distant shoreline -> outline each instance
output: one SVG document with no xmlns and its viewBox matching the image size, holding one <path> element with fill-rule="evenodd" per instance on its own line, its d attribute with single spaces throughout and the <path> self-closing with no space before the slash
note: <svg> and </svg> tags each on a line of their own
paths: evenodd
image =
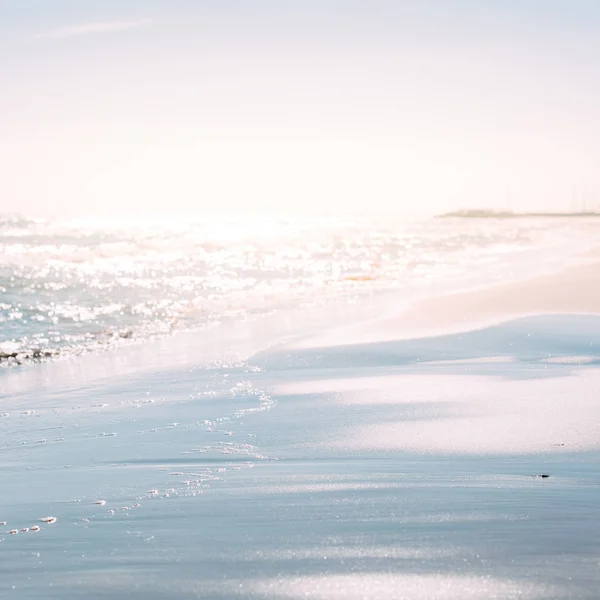
<svg viewBox="0 0 600 600">
<path fill-rule="evenodd" d="M 453 211 L 439 215 L 435 218 L 499 218 L 503 219 L 518 218 L 551 218 L 600 217 L 600 211 L 562 212 L 533 212 L 517 213 L 509 211 L 495 211 L 487 210 L 465 209 L 466 210 Z"/>
</svg>

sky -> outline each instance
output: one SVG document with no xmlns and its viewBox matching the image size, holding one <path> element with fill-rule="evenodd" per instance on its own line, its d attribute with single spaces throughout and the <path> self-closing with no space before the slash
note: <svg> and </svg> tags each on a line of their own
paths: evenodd
<svg viewBox="0 0 600 600">
<path fill-rule="evenodd" d="M 103 213 L 222 212 L 436 213 L 463 207 L 521 210 L 565 210 L 600 207 L 600 23 L 600 2 L 594 0 L 73 0 L 0 0 L 0 211 L 30 215 Z"/>
</svg>

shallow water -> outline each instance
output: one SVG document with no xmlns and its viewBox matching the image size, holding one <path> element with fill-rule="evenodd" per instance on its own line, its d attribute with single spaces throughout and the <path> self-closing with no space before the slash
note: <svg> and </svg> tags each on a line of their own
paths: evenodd
<svg viewBox="0 0 600 600">
<path fill-rule="evenodd" d="M 555 269 L 597 243 L 599 224 L 593 220 L 554 220 L 434 219 L 409 223 L 392 219 L 296 217 L 292 218 L 224 217 L 214 216 L 153 219 L 144 218 L 64 219 L 37 220 L 0 216 L 0 365 L 13 365 L 29 358 L 74 354 L 148 340 L 154 337 L 290 307 L 325 303 L 391 289 L 399 290 L 405 303 L 422 294 L 507 280 Z"/>
<path fill-rule="evenodd" d="M 303 357 L 273 343 L 285 340 L 295 325 L 272 316 L 241 328 L 214 329 L 210 340 L 191 336 L 153 344 L 157 360 L 141 370 L 134 367 L 152 346 L 123 348 L 107 355 L 54 364 L 4 372 L 0 424 L 0 521 L 7 521 L 0 539 L 0 592 L 13 598 L 238 598 L 596 598 L 600 580 L 599 444 L 597 439 L 599 372 L 593 363 L 543 362 L 543 349 L 563 357 L 588 355 L 600 332 L 596 318 L 558 316 L 519 320 L 476 333 L 419 342 L 420 361 L 401 360 L 406 343 L 384 344 L 377 350 L 378 361 L 370 360 L 361 347 L 346 347 L 343 361 L 336 352 L 304 351 Z M 476 443 L 453 444 L 452 429 L 445 438 L 428 437 L 431 427 L 467 427 L 477 417 L 486 435 Z M 536 435 L 517 436 L 508 450 L 502 445 L 534 410 Z M 508 411 L 517 420 L 504 422 L 493 407 L 517 398 Z M 567 425 L 557 403 L 569 394 L 573 421 Z M 407 437 L 376 434 L 395 422 L 403 427 Z M 453 361 L 440 363 L 438 348 L 460 349 Z M 37 524 L 42 530 L 7 534 Z M 55 524 L 40 523 L 39 518 L 56 516 Z M 439 409 L 452 410 L 452 421 Z"/>
</svg>

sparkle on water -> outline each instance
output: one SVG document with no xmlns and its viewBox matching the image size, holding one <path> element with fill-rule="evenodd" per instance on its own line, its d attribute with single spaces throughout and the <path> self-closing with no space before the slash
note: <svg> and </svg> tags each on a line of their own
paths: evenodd
<svg viewBox="0 0 600 600">
<path fill-rule="evenodd" d="M 313 217 L 230 217 L 213 215 L 202 217 L 72 219 L 36 220 L 0 216 L 0 364 L 106 347 L 204 325 L 219 320 L 269 311 L 279 308 L 381 289 L 399 288 L 408 290 L 436 281 L 456 281 L 481 268 L 499 279 L 511 274 L 516 266 L 509 258 L 539 243 L 559 245 L 564 228 L 554 226 L 551 233 L 543 223 L 532 221 L 434 220 L 408 223 L 392 219 Z"/>
</svg>

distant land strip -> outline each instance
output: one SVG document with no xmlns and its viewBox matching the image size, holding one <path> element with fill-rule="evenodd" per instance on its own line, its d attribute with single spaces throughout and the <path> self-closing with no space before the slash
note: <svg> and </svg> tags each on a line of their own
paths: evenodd
<svg viewBox="0 0 600 600">
<path fill-rule="evenodd" d="M 494 218 L 498 219 L 523 218 L 558 218 L 591 217 L 600 217 L 600 211 L 559 212 L 525 212 L 521 213 L 509 211 L 499 211 L 476 209 L 465 209 L 441 214 L 436 218 Z"/>
</svg>

